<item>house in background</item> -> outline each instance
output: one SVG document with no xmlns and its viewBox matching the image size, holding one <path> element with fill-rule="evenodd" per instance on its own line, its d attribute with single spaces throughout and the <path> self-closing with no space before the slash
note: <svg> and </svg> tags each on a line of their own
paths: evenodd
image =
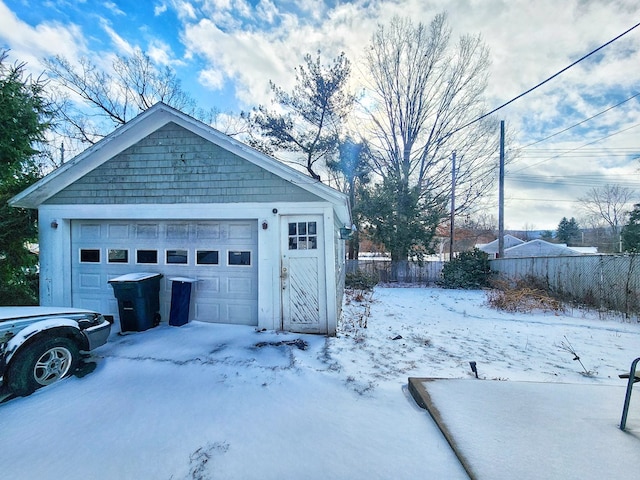
<svg viewBox="0 0 640 480">
<path fill-rule="evenodd" d="M 542 257 L 559 256 L 576 256 L 588 254 L 597 254 L 597 247 L 569 247 L 565 244 L 555 244 L 539 239 L 537 239 L 526 242 L 510 235 L 505 235 L 504 240 L 504 258 Z M 479 249 L 489 254 L 489 258 L 494 259 L 498 257 L 498 240 L 495 240 L 487 244 L 475 246 Z"/>
<path fill-rule="evenodd" d="M 494 259 L 498 257 L 499 247 L 499 240 L 497 239 L 493 241 L 486 244 L 477 244 L 476 248 L 488 254 L 490 259 Z M 512 235 L 506 234 L 504 237 L 504 249 L 525 243 L 524 241 Z"/>
<path fill-rule="evenodd" d="M 38 209 L 40 254 L 40 304 L 88 308 L 118 318 L 118 307 L 109 279 L 128 273 L 149 272 L 163 273 L 160 294 L 162 320 L 168 320 L 172 276 L 196 278 L 191 296 L 190 319 L 310 333 L 334 334 L 342 303 L 345 267 L 344 241 L 340 237 L 340 229 L 352 224 L 347 196 L 164 104 L 157 104 L 10 200 L 11 206 Z"/>
<path fill-rule="evenodd" d="M 530 241 L 520 244 L 504 250 L 504 258 L 540 257 L 561 256 L 578 256 L 582 254 L 568 247 L 564 244 L 555 244 L 539 239 Z"/>
</svg>

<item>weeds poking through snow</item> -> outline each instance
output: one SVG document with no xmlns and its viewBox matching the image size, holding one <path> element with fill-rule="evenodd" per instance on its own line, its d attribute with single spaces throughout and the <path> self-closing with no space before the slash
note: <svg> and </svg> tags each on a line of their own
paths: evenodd
<svg viewBox="0 0 640 480">
<path fill-rule="evenodd" d="M 573 355 L 573 360 L 579 362 L 582 367 L 584 371 L 580 373 L 586 376 L 594 376 L 596 372 L 592 372 L 586 369 L 580 358 L 566 336 L 564 336 L 564 341 L 560 342 L 559 348 Z"/>
<path fill-rule="evenodd" d="M 493 289 L 487 292 L 488 304 L 494 308 L 505 311 L 514 312 L 529 313 L 535 311 L 552 311 L 558 314 L 564 311 L 564 306 L 560 301 L 552 297 L 546 289 L 536 279 L 530 278 L 526 278 L 511 282 L 503 280 L 496 280 L 492 282 Z"/>
<path fill-rule="evenodd" d="M 209 462 L 215 454 L 223 454 L 227 452 L 229 448 L 229 444 L 225 442 L 217 442 L 212 444 L 208 444 L 204 447 L 199 448 L 191 454 L 189 458 L 190 462 L 190 467 L 189 478 L 196 480 L 206 480 L 214 477 L 210 475 L 211 469 Z"/>
<path fill-rule="evenodd" d="M 342 332 L 347 334 L 351 333 L 358 337 L 362 329 L 368 328 L 368 320 L 371 314 L 370 310 L 373 299 L 373 291 L 368 292 L 361 290 L 353 290 L 347 289 L 345 292 L 345 303 L 348 307 L 348 312 L 343 313 L 343 317 L 340 323 L 339 328 Z"/>
<path fill-rule="evenodd" d="M 345 382 L 349 387 L 359 395 L 364 396 L 370 393 L 377 387 L 376 383 L 372 381 L 364 382 L 357 381 L 353 376 L 348 376 Z"/>
</svg>

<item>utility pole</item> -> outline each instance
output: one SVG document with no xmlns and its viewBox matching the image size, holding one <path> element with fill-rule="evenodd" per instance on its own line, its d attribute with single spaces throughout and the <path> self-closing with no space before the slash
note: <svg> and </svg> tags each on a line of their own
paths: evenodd
<svg viewBox="0 0 640 480">
<path fill-rule="evenodd" d="M 64 143 L 61 143 L 60 150 L 61 165 L 64 164 L 64 154 L 65 150 L 64 149 Z"/>
<path fill-rule="evenodd" d="M 452 153 L 452 177 L 451 200 L 450 223 L 450 249 L 449 260 L 452 261 L 454 257 L 454 232 L 455 227 L 454 223 L 455 217 L 455 195 L 456 173 L 456 153 L 454 150 Z"/>
<path fill-rule="evenodd" d="M 499 197 L 498 240 L 498 258 L 504 258 L 504 168 L 505 160 L 504 145 L 505 141 L 504 136 L 504 120 L 500 120 L 500 152 L 499 175 Z"/>
</svg>

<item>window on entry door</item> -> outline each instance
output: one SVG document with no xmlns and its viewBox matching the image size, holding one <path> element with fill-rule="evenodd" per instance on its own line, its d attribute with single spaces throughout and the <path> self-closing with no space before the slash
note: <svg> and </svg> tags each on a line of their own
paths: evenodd
<svg viewBox="0 0 640 480">
<path fill-rule="evenodd" d="M 317 222 L 290 222 L 288 225 L 288 246 L 289 250 L 296 250 L 317 249 Z"/>
</svg>

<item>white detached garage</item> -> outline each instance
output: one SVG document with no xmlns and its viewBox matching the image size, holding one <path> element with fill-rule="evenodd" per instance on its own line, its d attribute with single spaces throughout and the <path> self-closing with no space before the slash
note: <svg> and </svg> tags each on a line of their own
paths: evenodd
<svg viewBox="0 0 640 480">
<path fill-rule="evenodd" d="M 147 272 L 163 274 L 160 292 L 162 321 L 168 320 L 172 277 L 196 278 L 191 295 L 190 320 L 238 324 L 306 333 L 334 334 L 341 307 L 344 281 L 344 240 L 340 240 L 340 229 L 351 222 L 347 196 L 273 159 L 164 104 L 157 104 L 9 201 L 13 206 L 38 209 L 40 252 L 40 305 L 58 305 L 92 309 L 118 318 L 118 305 L 108 281 L 126 273 Z"/>
</svg>

